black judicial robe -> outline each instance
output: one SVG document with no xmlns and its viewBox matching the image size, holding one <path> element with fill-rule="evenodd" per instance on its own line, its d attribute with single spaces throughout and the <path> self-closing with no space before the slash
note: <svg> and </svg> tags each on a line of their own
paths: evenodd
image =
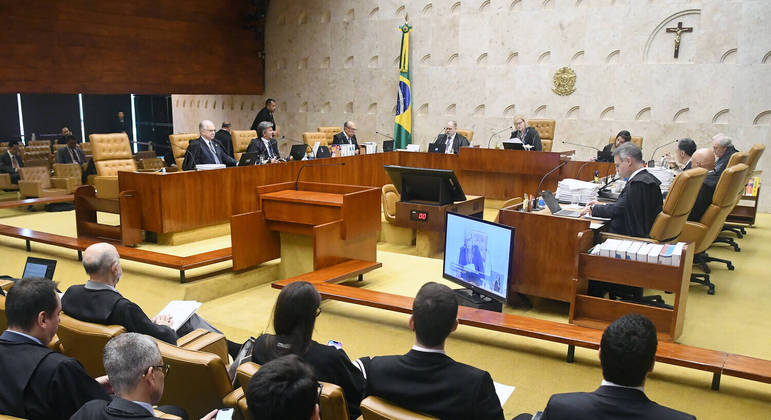
<svg viewBox="0 0 771 420">
<path fill-rule="evenodd" d="M 713 171 L 707 172 L 707 174 L 700 189 L 693 207 L 688 217 L 688 221 L 700 221 L 707 209 L 711 204 L 716 186 L 719 180 L 719 176 Z"/>
<path fill-rule="evenodd" d="M 687 170 L 692 169 L 692 162 L 693 161 L 689 160 L 686 165 L 682 168 L 682 171 L 686 171 Z"/>
<path fill-rule="evenodd" d="M 455 137 L 452 145 L 454 154 L 458 154 L 459 148 L 462 147 L 468 147 L 470 144 L 468 140 L 463 136 L 456 132 Z M 435 144 L 438 145 L 447 144 L 447 134 L 440 134 L 435 141 Z"/>
<path fill-rule="evenodd" d="M 609 143 L 603 148 L 602 152 L 611 153 L 611 155 L 609 159 L 597 159 L 598 162 L 614 162 L 612 155 L 614 143 Z"/>
<path fill-rule="evenodd" d="M 131 401 L 115 396 L 112 401 L 95 400 L 87 403 L 71 417 L 71 420 L 113 420 L 124 419 L 147 420 L 159 418 L 150 414 L 147 409 Z"/>
<path fill-rule="evenodd" d="M 615 204 L 598 205 L 592 206 L 592 216 L 610 218 L 609 232 L 638 237 L 648 237 L 656 216 L 662 211 L 663 197 L 659 186 L 661 182 L 644 168 L 628 181 Z"/>
<path fill-rule="evenodd" d="M 589 393 L 583 392 L 556 394 L 551 397 L 542 415 L 541 420 L 580 420 L 613 419 L 660 420 L 693 420 L 694 416 L 658 404 L 648 399 L 645 393 L 635 389 L 612 386 L 601 386 L 596 391 Z"/>
<path fill-rule="evenodd" d="M 215 133 L 214 141 L 218 142 L 222 147 L 226 154 L 232 158 L 234 157 L 232 137 L 230 133 L 227 130 L 221 129 Z"/>
<path fill-rule="evenodd" d="M 538 132 L 535 128 L 529 126 L 524 129 L 524 135 L 518 131 L 519 130 L 511 132 L 511 136 L 510 139 L 519 138 L 524 144 L 528 145 L 533 146 L 532 151 L 542 151 L 542 144 L 540 136 Z"/>
<path fill-rule="evenodd" d="M 732 145 L 727 148 L 725 152 L 716 162 L 714 166 L 714 171 L 718 178 L 726 167 L 731 156 L 732 155 L 739 151 Z"/>
<path fill-rule="evenodd" d="M 356 150 L 360 147 L 358 143 L 355 135 L 351 137 L 350 138 L 350 143 L 346 140 L 345 133 L 341 132 L 334 135 L 333 138 L 332 144 L 351 144 L 355 145 Z"/>
<path fill-rule="evenodd" d="M 76 319 L 89 322 L 107 325 L 121 325 L 129 332 L 135 332 L 145 334 L 176 346 L 177 338 L 177 333 L 170 327 L 156 324 L 151 321 L 138 305 L 123 297 L 118 292 L 106 289 L 86 289 L 84 285 L 72 285 L 65 293 L 61 300 L 63 312 Z"/>
<path fill-rule="evenodd" d="M 101 385 L 91 378 L 79 362 L 25 337 L 6 331 L 0 337 L 0 370 L 4 378 L 0 382 L 0 413 L 28 419 L 67 419 L 85 403 L 94 399 L 109 400 L 109 396 Z"/>
<path fill-rule="evenodd" d="M 257 130 L 257 126 L 258 126 L 260 122 L 267 121 L 273 125 L 274 131 L 276 127 L 273 115 L 266 107 L 263 107 L 258 113 L 255 118 L 250 129 L 253 130 Z"/>
</svg>

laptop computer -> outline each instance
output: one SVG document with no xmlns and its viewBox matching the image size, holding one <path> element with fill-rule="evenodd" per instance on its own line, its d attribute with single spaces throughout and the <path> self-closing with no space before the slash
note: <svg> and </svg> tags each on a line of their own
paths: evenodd
<svg viewBox="0 0 771 420">
<path fill-rule="evenodd" d="M 301 160 L 305 157 L 306 153 L 307 150 L 309 146 L 306 144 L 294 144 L 291 148 L 290 153 L 290 157 L 294 160 Z"/>
<path fill-rule="evenodd" d="M 238 163 L 238 166 L 248 166 L 258 164 L 260 160 L 258 152 L 248 152 L 242 154 Z"/>
<path fill-rule="evenodd" d="M 436 142 L 432 142 L 434 143 L 429 143 L 428 148 L 428 152 L 435 153 L 445 153 L 446 149 L 446 143 L 437 144 Z"/>
<path fill-rule="evenodd" d="M 503 148 L 506 150 L 525 150 L 523 143 L 519 142 L 504 141 L 503 143 L 502 141 Z"/>
<path fill-rule="evenodd" d="M 574 217 L 576 218 L 581 217 L 579 211 L 565 210 L 561 208 L 558 201 L 551 191 L 547 190 L 542 191 L 542 198 L 552 214 L 555 215 L 567 217 Z"/>
<path fill-rule="evenodd" d="M 597 161 L 606 162 L 611 162 L 615 161 L 613 159 L 612 152 L 601 151 L 597 151 Z"/>
<path fill-rule="evenodd" d="M 319 146 L 316 152 L 316 158 L 327 158 L 331 157 L 330 147 L 326 146 Z"/>
<path fill-rule="evenodd" d="M 394 140 L 386 140 L 384 141 L 383 142 L 383 151 L 386 152 L 390 152 L 394 150 Z"/>
<path fill-rule="evenodd" d="M 53 278 L 55 268 L 57 261 L 55 260 L 32 257 L 28 257 L 25 266 L 22 278 L 33 277 L 40 277 L 52 280 Z"/>
</svg>

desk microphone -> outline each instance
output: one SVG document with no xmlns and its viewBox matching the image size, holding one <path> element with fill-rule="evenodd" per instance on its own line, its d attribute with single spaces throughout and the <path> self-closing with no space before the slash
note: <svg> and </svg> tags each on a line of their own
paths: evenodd
<svg viewBox="0 0 771 420">
<path fill-rule="evenodd" d="M 536 196 L 538 196 L 539 195 L 541 191 L 541 187 L 546 178 L 551 174 L 568 163 L 568 161 L 564 161 L 549 171 L 543 176 L 539 182 L 536 192 Z M 536 204 L 535 208 L 537 209 L 537 201 Z"/>
<path fill-rule="evenodd" d="M 306 164 L 300 167 L 298 174 L 296 178 L 295 188 L 296 192 L 298 190 L 299 180 L 301 174 L 304 168 L 309 167 L 336 166 L 344 166 L 347 164 L 344 162 L 338 162 L 340 163 L 336 163 L 314 164 Z"/>
<path fill-rule="evenodd" d="M 661 148 L 665 146 L 670 145 L 676 143 L 678 143 L 678 139 L 674 141 L 670 141 L 662 144 L 656 147 L 654 150 L 650 160 L 648 162 L 648 166 L 650 167 L 654 167 L 655 163 L 654 158 L 657 151 Z"/>
<path fill-rule="evenodd" d="M 592 146 L 581 144 L 569 142 L 563 140 L 561 141 L 564 145 L 565 144 L 582 147 L 586 148 L 590 148 L 595 150 L 599 152 L 600 151 L 602 151 L 600 149 Z"/>
<path fill-rule="evenodd" d="M 488 141 L 488 142 L 487 148 L 489 149 L 490 148 L 490 144 L 493 138 L 505 131 L 513 129 L 513 126 L 509 126 L 505 128 L 504 128 L 493 133 Z"/>
<path fill-rule="evenodd" d="M 375 133 L 387 138 L 391 140 L 395 140 L 394 139 L 392 136 L 382 133 L 378 131 L 375 131 Z"/>
<path fill-rule="evenodd" d="M 580 166 L 576 174 L 575 178 L 580 180 L 579 176 L 583 168 L 588 165 L 592 161 L 586 161 Z"/>
<path fill-rule="evenodd" d="M 621 178 L 616 178 L 615 176 L 611 179 L 607 180 L 608 176 L 606 176 L 606 178 L 607 182 L 601 187 L 598 189 L 598 193 L 603 191 L 607 190 L 608 185 L 620 179 Z"/>
</svg>

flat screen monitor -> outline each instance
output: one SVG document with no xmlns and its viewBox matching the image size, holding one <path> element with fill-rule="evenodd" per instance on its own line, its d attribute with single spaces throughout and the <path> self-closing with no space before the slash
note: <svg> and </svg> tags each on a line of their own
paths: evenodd
<svg viewBox="0 0 771 420">
<path fill-rule="evenodd" d="M 386 165 L 384 168 L 401 196 L 401 200 L 407 202 L 422 203 L 436 205 L 444 205 L 459 201 L 465 201 L 466 197 L 453 171 L 451 170 L 409 167 L 390 165 Z"/>
<path fill-rule="evenodd" d="M 446 224 L 445 247 L 443 269 L 443 277 L 471 290 L 475 293 L 502 303 L 506 302 L 508 286 L 512 266 L 515 228 L 468 216 L 446 212 Z"/>
<path fill-rule="evenodd" d="M 39 277 L 51 280 L 53 279 L 54 272 L 56 264 L 56 260 L 38 258 L 34 257 L 28 257 L 25 266 L 22 278 L 33 277 Z"/>
</svg>

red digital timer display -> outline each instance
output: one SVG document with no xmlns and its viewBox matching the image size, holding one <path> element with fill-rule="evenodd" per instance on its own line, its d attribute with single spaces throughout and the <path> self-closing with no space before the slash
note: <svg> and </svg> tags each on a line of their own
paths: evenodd
<svg viewBox="0 0 771 420">
<path fill-rule="evenodd" d="M 427 222 L 428 220 L 428 213 L 424 211 L 416 210 L 411 210 L 410 215 L 410 219 L 414 221 Z"/>
</svg>

